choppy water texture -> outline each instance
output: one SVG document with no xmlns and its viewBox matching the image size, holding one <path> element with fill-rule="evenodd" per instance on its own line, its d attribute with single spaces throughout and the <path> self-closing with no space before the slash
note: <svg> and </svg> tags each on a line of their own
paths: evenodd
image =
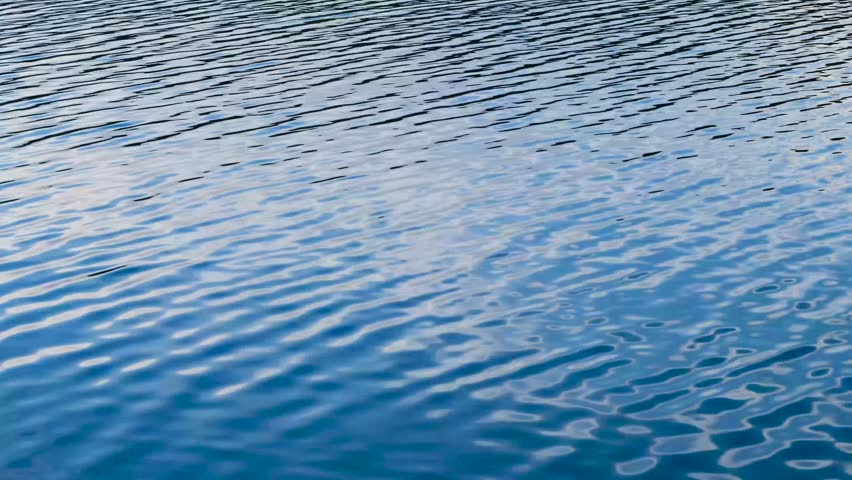
<svg viewBox="0 0 852 480">
<path fill-rule="evenodd" d="M 852 356 L 850 352 L 850 157 L 852 134 L 852 2 L 831 0 L 341 1 L 0 0 L 0 442 L 0 479 L 647 479 L 662 480 L 840 479 L 852 476 Z"/>
</svg>

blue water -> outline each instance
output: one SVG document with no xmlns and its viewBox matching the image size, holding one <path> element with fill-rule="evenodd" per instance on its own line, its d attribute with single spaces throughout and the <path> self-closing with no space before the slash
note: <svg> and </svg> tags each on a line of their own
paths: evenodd
<svg viewBox="0 0 852 480">
<path fill-rule="evenodd" d="M 347 1 L 149 0 L 0 1 L 0 480 L 277 479 L 471 479 L 822 480 L 852 478 L 852 356 L 850 350 L 852 247 L 852 2 L 823 0 Z"/>
</svg>

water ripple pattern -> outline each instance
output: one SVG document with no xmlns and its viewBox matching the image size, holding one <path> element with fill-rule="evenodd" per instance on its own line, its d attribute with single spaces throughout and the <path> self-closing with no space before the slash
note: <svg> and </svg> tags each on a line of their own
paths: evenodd
<svg viewBox="0 0 852 480">
<path fill-rule="evenodd" d="M 852 2 L 832 0 L 454 0 L 276 0 L 0 0 L 0 442 L 0 479 L 94 480 L 147 479 L 464 479 L 829 480 L 852 476 L 852 356 L 850 350 L 852 199 Z"/>
</svg>

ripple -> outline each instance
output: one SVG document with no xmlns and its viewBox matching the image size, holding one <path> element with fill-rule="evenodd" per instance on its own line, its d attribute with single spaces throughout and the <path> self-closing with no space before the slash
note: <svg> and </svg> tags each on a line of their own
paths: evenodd
<svg viewBox="0 0 852 480">
<path fill-rule="evenodd" d="M 547 1 L 464 0 L 453 3 L 394 1 L 181 1 L 125 2 L 0 0 L 0 402 L 1 478 L 102 479 L 141 478 L 658 478 L 716 480 L 845 478 L 848 474 L 850 402 L 849 189 L 852 5 L 826 1 Z"/>
</svg>

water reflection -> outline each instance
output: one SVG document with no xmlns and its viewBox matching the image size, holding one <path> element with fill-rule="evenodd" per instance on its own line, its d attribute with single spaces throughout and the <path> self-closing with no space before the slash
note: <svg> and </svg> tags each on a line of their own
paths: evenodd
<svg viewBox="0 0 852 480">
<path fill-rule="evenodd" d="M 311 1 L 0 2 L 0 412 L 2 478 L 641 478 L 666 479 L 841 478 L 849 474 L 849 169 L 850 5 L 824 1 L 507 2 Z"/>
</svg>

